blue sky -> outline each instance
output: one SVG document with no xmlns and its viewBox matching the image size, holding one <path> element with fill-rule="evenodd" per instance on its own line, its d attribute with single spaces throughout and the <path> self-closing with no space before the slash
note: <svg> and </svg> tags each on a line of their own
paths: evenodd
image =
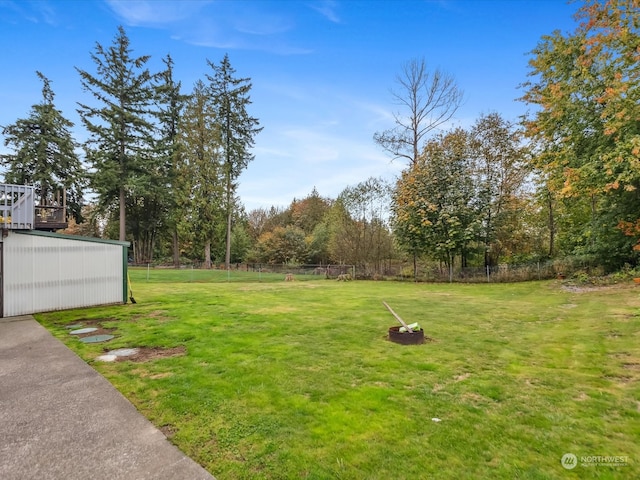
<svg viewBox="0 0 640 480">
<path fill-rule="evenodd" d="M 393 126 L 394 105 L 390 92 L 404 62 L 423 57 L 431 70 L 438 68 L 454 76 L 466 100 L 449 126 L 469 127 L 480 115 L 495 112 L 514 122 L 528 107 L 515 99 L 522 93 L 518 86 L 527 79 L 527 56 L 543 36 L 557 30 L 572 32 L 576 25 L 572 16 L 579 5 L 561 0 L 194 0 L 175 1 L 65 0 L 54 1 L 0 0 L 0 125 L 10 124 L 28 115 L 30 108 L 41 100 L 41 85 L 34 71 L 39 70 L 51 80 L 57 107 L 75 124 L 74 135 L 79 142 L 87 138 L 76 111 L 78 101 L 91 102 L 89 95 L 83 91 L 75 67 L 94 73 L 96 68 L 90 57 L 97 43 L 110 46 L 120 24 L 127 30 L 134 56 L 152 55 L 148 66 L 153 72 L 162 69 L 161 59 L 170 53 L 175 63 L 175 74 L 186 93 L 210 71 L 206 61 L 219 62 L 227 52 L 238 76 L 252 78 L 250 114 L 258 118 L 264 130 L 256 137 L 255 158 L 240 178 L 239 194 L 246 209 L 284 205 L 308 195 L 315 186 L 321 195 L 334 198 L 344 189 L 372 177 L 395 178 L 405 164 L 390 159 L 373 141 L 373 134 Z"/>
</svg>

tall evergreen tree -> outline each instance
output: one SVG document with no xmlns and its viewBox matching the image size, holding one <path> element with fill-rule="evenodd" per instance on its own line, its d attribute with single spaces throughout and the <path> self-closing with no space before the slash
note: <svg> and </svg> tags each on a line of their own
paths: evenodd
<svg viewBox="0 0 640 480">
<path fill-rule="evenodd" d="M 178 206 L 182 211 L 181 230 L 193 241 L 204 246 L 204 260 L 206 269 L 211 267 L 211 250 L 218 242 L 224 222 L 223 181 L 223 156 L 222 137 L 210 96 L 206 87 L 201 80 L 195 84 L 193 92 L 186 104 L 181 124 L 181 142 L 183 146 L 182 158 L 183 163 L 178 166 L 179 177 L 183 180 L 178 198 L 180 202 Z"/>
<path fill-rule="evenodd" d="M 35 72 L 43 83 L 42 92 L 42 100 L 40 104 L 33 105 L 29 116 L 3 128 L 4 145 L 13 149 L 14 153 L 0 155 L 0 160 L 7 169 L 4 182 L 16 184 L 33 184 L 42 202 L 50 202 L 55 194 L 65 189 L 68 212 L 78 221 L 82 221 L 81 211 L 83 200 L 83 190 L 86 184 L 86 173 L 75 151 L 77 145 L 70 132 L 74 124 L 65 118 L 54 105 L 54 93 L 49 79 L 40 72 Z"/>
<path fill-rule="evenodd" d="M 152 76 L 145 67 L 150 56 L 131 57 L 132 50 L 124 28 L 120 26 L 112 46 L 105 48 L 98 42 L 91 56 L 96 66 L 97 75 L 75 68 L 80 75 L 83 88 L 92 94 L 97 103 L 96 107 L 80 103 L 78 111 L 90 137 L 85 146 L 87 157 L 94 170 L 90 184 L 97 193 L 101 207 L 110 208 L 116 204 L 119 211 L 119 240 L 126 240 L 126 209 L 127 199 L 132 199 L 149 186 L 149 164 L 157 158 L 153 155 L 153 127 L 149 117 L 155 92 L 151 82 Z"/>
<path fill-rule="evenodd" d="M 207 79 L 210 83 L 209 90 L 215 110 L 216 120 L 220 128 L 224 183 L 225 192 L 226 238 L 225 267 L 229 269 L 231 252 L 231 234 L 235 195 L 238 177 L 254 157 L 249 151 L 254 144 L 254 137 L 263 129 L 258 127 L 259 121 L 248 114 L 247 108 L 251 103 L 249 93 L 252 85 L 249 78 L 234 78 L 235 70 L 231 65 L 227 54 L 222 61 L 217 65 L 208 60 L 208 64 L 213 70 L 213 75 L 207 75 Z"/>
<path fill-rule="evenodd" d="M 163 176 L 158 183 L 158 200 L 161 204 L 164 217 L 164 223 L 171 234 L 174 267 L 178 268 L 180 263 L 179 252 L 178 225 L 181 215 L 181 210 L 179 206 L 179 195 L 181 185 L 186 179 L 180 177 L 179 170 L 182 160 L 183 149 L 180 138 L 180 119 L 188 96 L 181 94 L 181 83 L 174 80 L 173 73 L 173 60 L 169 54 L 163 61 L 167 68 L 158 75 L 157 93 L 159 129 L 158 153 L 161 159 L 159 173 Z"/>
</svg>

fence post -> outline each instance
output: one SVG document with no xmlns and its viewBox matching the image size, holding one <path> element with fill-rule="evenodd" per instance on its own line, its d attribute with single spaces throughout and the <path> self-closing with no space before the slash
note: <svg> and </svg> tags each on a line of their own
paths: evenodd
<svg viewBox="0 0 640 480">
<path fill-rule="evenodd" d="M 487 282 L 490 283 L 490 269 L 489 265 L 486 265 L 486 272 L 487 278 Z"/>
</svg>

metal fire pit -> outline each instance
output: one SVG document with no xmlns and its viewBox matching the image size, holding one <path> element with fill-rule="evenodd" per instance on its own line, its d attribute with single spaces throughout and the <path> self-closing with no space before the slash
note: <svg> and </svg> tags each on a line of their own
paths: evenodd
<svg viewBox="0 0 640 480">
<path fill-rule="evenodd" d="M 389 340 L 395 343 L 406 345 L 413 345 L 420 344 L 424 343 L 424 330 L 414 331 L 413 333 L 405 332 L 399 332 L 400 326 L 393 326 L 389 328 L 388 335 Z"/>
</svg>

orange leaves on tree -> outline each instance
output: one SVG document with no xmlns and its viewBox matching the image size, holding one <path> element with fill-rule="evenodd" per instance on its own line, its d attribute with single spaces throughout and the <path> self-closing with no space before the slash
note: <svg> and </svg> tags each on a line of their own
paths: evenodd
<svg viewBox="0 0 640 480">
<path fill-rule="evenodd" d="M 620 186 L 618 179 L 613 182 L 609 183 L 605 185 L 605 191 L 613 190 L 617 190 Z"/>
<path fill-rule="evenodd" d="M 640 218 L 634 222 L 622 221 L 618 222 L 617 228 L 621 230 L 625 236 L 635 237 L 638 239 L 636 243 L 633 247 L 633 251 L 640 251 Z"/>
</svg>

